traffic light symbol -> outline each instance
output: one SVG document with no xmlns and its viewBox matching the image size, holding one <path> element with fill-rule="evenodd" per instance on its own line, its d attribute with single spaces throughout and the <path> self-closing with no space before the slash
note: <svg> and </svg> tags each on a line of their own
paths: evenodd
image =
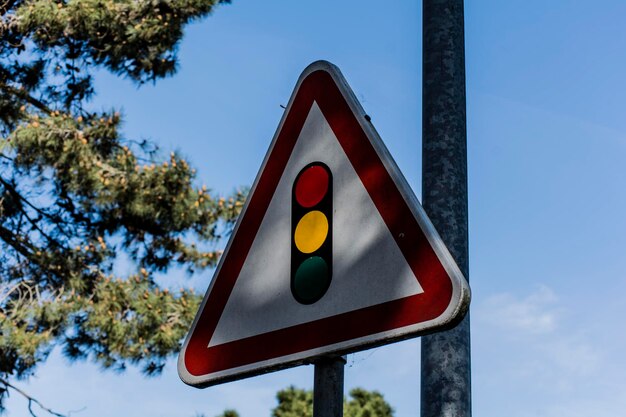
<svg viewBox="0 0 626 417">
<path fill-rule="evenodd" d="M 291 228 L 292 233 L 291 248 L 291 290 L 295 299 L 302 304 L 312 304 L 321 299 L 330 286 L 332 275 L 332 175 L 329 167 L 320 162 L 313 162 L 302 169 L 294 181 L 292 192 L 292 205 Z"/>
</svg>

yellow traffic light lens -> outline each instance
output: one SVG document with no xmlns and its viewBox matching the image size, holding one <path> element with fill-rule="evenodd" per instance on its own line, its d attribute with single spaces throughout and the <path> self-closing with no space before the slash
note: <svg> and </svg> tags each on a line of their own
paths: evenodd
<svg viewBox="0 0 626 417">
<path fill-rule="evenodd" d="M 329 225 L 328 220 L 322 212 L 318 211 L 311 211 L 303 216 L 296 226 L 294 238 L 295 244 L 299 251 L 306 253 L 312 253 L 321 247 L 328 235 Z"/>
</svg>

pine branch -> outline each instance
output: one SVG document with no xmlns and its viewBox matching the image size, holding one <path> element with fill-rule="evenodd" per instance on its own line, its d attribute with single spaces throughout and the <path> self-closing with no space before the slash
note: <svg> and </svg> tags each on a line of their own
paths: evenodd
<svg viewBox="0 0 626 417">
<path fill-rule="evenodd" d="M 4 83 L 0 83 L 0 89 L 4 90 L 8 93 L 27 102 L 40 110 L 48 115 L 52 115 L 53 111 L 43 102 L 33 97 L 24 90 L 21 90 L 11 86 Z"/>
<path fill-rule="evenodd" d="M 4 0 L 0 6 L 0 16 L 4 16 L 8 11 L 12 9 L 14 5 L 19 1 L 17 0 Z"/>
<path fill-rule="evenodd" d="M 0 175 L 0 182 L 12 195 L 16 197 L 25 204 L 30 207 L 34 210 L 40 215 L 47 218 L 55 224 L 62 223 L 68 223 L 58 216 L 54 216 L 47 212 L 43 209 L 36 206 L 23 196 L 18 191 L 13 185 L 4 179 Z M 69 234 L 64 231 L 65 235 L 69 236 Z"/>
<path fill-rule="evenodd" d="M 8 244 L 12 247 L 20 254 L 27 258 L 32 260 L 32 253 L 35 249 L 34 247 L 26 242 L 19 241 L 16 237 L 14 233 L 8 229 L 0 225 L 0 239 L 4 240 Z"/>
<path fill-rule="evenodd" d="M 24 391 L 8 382 L 8 381 L 0 377 L 0 384 L 3 384 L 6 389 L 11 389 L 27 399 L 28 403 L 28 408 L 29 412 L 33 417 L 37 417 L 33 409 L 33 405 L 36 405 L 43 410 L 51 415 L 59 417 L 68 417 L 67 415 L 59 413 L 47 407 L 38 400 Z"/>
</svg>

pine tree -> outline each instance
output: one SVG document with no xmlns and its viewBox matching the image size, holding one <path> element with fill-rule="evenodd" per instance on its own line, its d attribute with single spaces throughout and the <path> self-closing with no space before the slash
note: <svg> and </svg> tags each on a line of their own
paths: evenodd
<svg viewBox="0 0 626 417">
<path fill-rule="evenodd" d="M 276 397 L 278 404 L 271 412 L 272 417 L 313 417 L 313 392 L 310 390 L 304 390 L 291 386 L 276 393 Z"/>
<path fill-rule="evenodd" d="M 381 393 L 374 391 L 370 391 L 360 388 L 355 388 L 350 391 L 350 399 L 344 399 L 344 416 L 349 417 L 393 417 L 393 409 L 385 400 Z M 277 395 L 278 404 L 272 411 L 272 417 L 313 417 L 313 391 L 300 389 L 291 386 L 278 392 Z M 222 417 L 232 417 L 233 410 L 227 410 L 230 414 L 227 416 L 225 411 Z"/>
<path fill-rule="evenodd" d="M 89 112 L 85 104 L 94 95 L 93 72 L 104 68 L 139 85 L 175 74 L 178 48 L 185 25 L 212 12 L 223 0 L 1 0 L 0 7 L 0 406 L 11 380 L 30 377 L 56 345 L 71 359 L 92 358 L 104 367 L 121 369 L 132 363 L 150 374 L 159 372 L 167 358 L 176 352 L 199 304 L 199 296 L 189 289 L 172 289 L 155 281 L 155 274 L 165 272 L 175 264 L 192 270 L 213 267 L 219 256 L 214 244 L 229 230 L 243 203 L 244 192 L 237 192 L 229 198 L 220 198 L 195 182 L 195 170 L 177 153 L 163 158 L 152 143 L 126 138 L 121 130 L 122 116 L 117 112 Z M 120 252 L 128 255 L 135 268 L 127 275 L 116 275 L 113 270 Z"/>
</svg>

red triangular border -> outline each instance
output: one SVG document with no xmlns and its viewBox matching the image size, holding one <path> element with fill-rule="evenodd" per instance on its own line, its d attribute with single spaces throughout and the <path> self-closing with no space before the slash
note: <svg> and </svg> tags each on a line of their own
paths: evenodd
<svg viewBox="0 0 626 417">
<path fill-rule="evenodd" d="M 198 318 L 182 354 L 185 368 L 190 375 L 198 377 L 326 346 L 429 321 L 438 318 L 446 309 L 452 300 L 453 288 L 451 279 L 431 245 L 406 201 L 330 73 L 321 69 L 308 74 L 301 82 L 256 185 L 228 250 L 225 254 L 203 309 Z M 407 261 L 423 289 L 423 293 L 369 307 L 211 347 L 208 345 L 233 288 L 311 107 L 314 100 L 317 103 Z"/>
</svg>

